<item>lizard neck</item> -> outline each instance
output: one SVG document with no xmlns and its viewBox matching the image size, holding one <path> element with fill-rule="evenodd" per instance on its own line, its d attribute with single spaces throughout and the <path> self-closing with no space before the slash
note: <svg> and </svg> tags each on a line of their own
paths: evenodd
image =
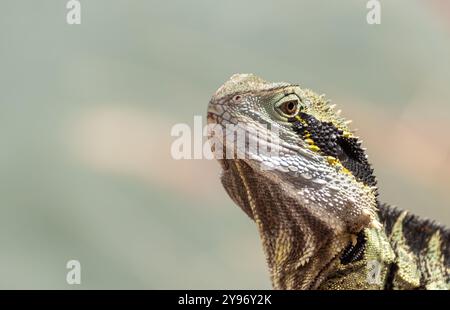
<svg viewBox="0 0 450 310">
<path fill-rule="evenodd" d="M 222 181 L 232 199 L 254 220 L 257 225 L 271 275 L 272 284 L 275 289 L 315 289 L 336 267 L 340 254 L 348 244 L 350 240 L 350 234 L 338 234 L 329 226 L 327 221 L 316 216 L 303 206 L 293 197 L 280 190 L 280 185 L 270 180 L 263 178 L 243 161 L 236 160 L 229 163 L 228 168 L 222 177 Z"/>
</svg>

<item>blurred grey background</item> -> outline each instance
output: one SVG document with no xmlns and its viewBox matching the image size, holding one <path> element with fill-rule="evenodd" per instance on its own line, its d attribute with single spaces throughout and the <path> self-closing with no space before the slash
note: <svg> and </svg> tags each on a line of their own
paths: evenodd
<svg viewBox="0 0 450 310">
<path fill-rule="evenodd" d="M 206 1 L 144 1 L 106 0 L 82 1 L 82 25 L 67 25 L 65 0 L 42 1 L 2 0 L 0 16 L 0 288 L 64 289 L 83 288 L 210 289 L 221 288 L 271 288 L 255 225 L 227 197 L 218 180 L 218 163 L 206 160 L 172 160 L 170 128 L 177 123 L 193 124 L 193 115 L 204 115 L 209 97 L 233 73 L 253 72 L 269 80 L 295 82 L 331 97 L 360 131 L 379 179 L 382 200 L 450 225 L 450 6 L 448 0 L 382 1 L 381 25 L 366 24 L 366 1 Z M 82 269 L 82 286 L 71 286 L 66 283 L 66 261 L 79 259 Z"/>
</svg>

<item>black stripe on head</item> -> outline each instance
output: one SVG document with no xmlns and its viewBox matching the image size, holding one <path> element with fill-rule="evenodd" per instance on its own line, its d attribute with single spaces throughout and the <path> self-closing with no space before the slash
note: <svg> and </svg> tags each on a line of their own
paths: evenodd
<svg viewBox="0 0 450 310">
<path fill-rule="evenodd" d="M 351 171 L 357 180 L 369 186 L 375 186 L 377 182 L 372 169 L 367 159 L 364 151 L 361 147 L 361 145 L 357 138 L 344 136 L 344 132 L 336 127 L 330 122 L 324 122 L 317 119 L 313 116 L 305 113 L 299 113 L 299 119 L 295 118 L 289 119 L 293 124 L 293 130 L 306 139 L 311 139 L 317 147 L 319 147 L 321 153 L 327 156 L 331 156 L 338 159 L 344 167 Z"/>
</svg>

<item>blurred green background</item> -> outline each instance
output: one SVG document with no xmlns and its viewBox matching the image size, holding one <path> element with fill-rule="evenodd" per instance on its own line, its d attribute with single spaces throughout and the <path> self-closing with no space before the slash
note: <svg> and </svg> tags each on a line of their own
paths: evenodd
<svg viewBox="0 0 450 310">
<path fill-rule="evenodd" d="M 209 97 L 231 74 L 251 72 L 273 81 L 291 81 L 328 95 L 359 128 L 379 180 L 382 200 L 450 225 L 450 6 L 448 0 L 382 1 L 381 25 L 366 24 L 366 1 L 182 1 L 104 0 L 82 1 L 82 25 L 67 25 L 65 1 L 1 0 L 0 7 L 0 288 L 64 289 L 83 288 L 210 289 L 221 288 L 271 288 L 255 226 L 227 196 L 220 184 L 218 163 L 206 160 L 172 160 L 170 128 L 177 123 L 193 124 L 193 115 L 204 115 Z M 66 261 L 79 259 L 82 269 L 82 285 L 73 287 L 66 283 Z"/>
</svg>

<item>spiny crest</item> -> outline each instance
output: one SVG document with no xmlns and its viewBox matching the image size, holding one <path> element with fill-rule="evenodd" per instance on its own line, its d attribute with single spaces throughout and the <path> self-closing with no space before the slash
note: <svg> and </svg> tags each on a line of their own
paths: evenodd
<svg viewBox="0 0 450 310">
<path fill-rule="evenodd" d="M 283 82 L 271 83 L 263 79 L 256 75 L 252 74 L 235 74 L 217 90 L 212 99 L 216 99 L 228 96 L 237 93 L 243 93 L 252 91 L 257 90 L 267 90 L 272 89 L 278 87 L 288 86 L 291 84 Z"/>
<path fill-rule="evenodd" d="M 335 110 L 336 106 L 335 104 L 331 104 L 330 100 L 326 99 L 324 94 L 320 95 L 314 92 L 309 89 L 303 89 L 304 95 L 309 104 L 307 104 L 305 112 L 311 114 L 319 120 L 323 122 L 330 122 L 337 128 L 343 131 L 350 137 L 354 137 L 353 133 L 348 126 L 352 121 L 348 120 L 341 116 L 341 110 Z"/>
</svg>

